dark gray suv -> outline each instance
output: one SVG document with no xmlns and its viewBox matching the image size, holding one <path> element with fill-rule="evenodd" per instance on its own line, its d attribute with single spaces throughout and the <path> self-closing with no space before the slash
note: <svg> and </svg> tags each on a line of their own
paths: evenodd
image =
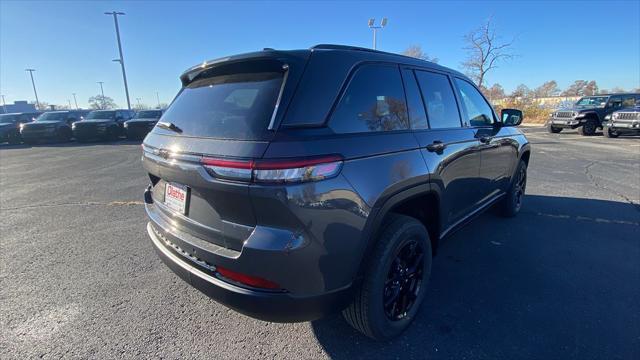
<svg viewBox="0 0 640 360">
<path fill-rule="evenodd" d="M 507 217 L 515 215 L 521 208 L 530 153 L 527 138 L 514 127 L 522 121 L 522 112 L 506 108 L 499 117 L 468 77 L 436 64 L 398 55 L 339 45 L 320 45 L 307 50 L 286 51 L 266 50 L 205 62 L 188 70 L 181 76 L 183 87 L 143 143 L 143 164 L 151 180 L 144 197 L 149 220 L 147 231 L 161 259 L 180 277 L 215 300 L 246 315 L 269 321 L 289 322 L 312 320 L 342 309 L 346 321 L 371 338 L 386 339 L 397 335 L 412 322 L 426 294 L 433 256 L 441 240 L 479 212 L 497 203 Z"/>
</svg>

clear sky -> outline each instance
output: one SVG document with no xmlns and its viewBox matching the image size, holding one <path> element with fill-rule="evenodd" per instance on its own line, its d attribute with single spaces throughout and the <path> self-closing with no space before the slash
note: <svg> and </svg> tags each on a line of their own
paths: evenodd
<svg viewBox="0 0 640 360">
<path fill-rule="evenodd" d="M 491 16 L 504 39 L 516 38 L 514 50 L 519 56 L 501 66 L 488 76 L 488 84 L 501 83 L 508 92 L 521 83 L 533 88 L 548 80 L 556 80 L 563 89 L 577 79 L 596 80 L 600 88 L 622 87 L 628 89 L 640 87 L 640 1 L 592 1 L 404 2 L 188 2 L 152 1 L 112 2 L 104 1 L 70 2 L 54 1 L 40 2 L 0 0 L 0 93 L 4 94 L 8 103 L 23 99 L 34 101 L 30 80 L 24 69 L 28 67 L 38 69 L 34 74 L 40 100 L 53 104 L 66 104 L 75 91 L 80 107 L 86 107 L 88 98 L 99 93 L 98 81 L 104 81 L 105 95 L 112 97 L 120 107 L 126 106 L 120 66 L 111 60 L 118 57 L 113 20 L 102 12 L 115 10 L 127 12 L 119 19 L 132 104 L 140 97 L 145 104 L 156 105 L 156 90 L 162 102 L 169 102 L 180 87 L 178 76 L 187 68 L 208 59 L 270 47 L 281 49 L 307 48 L 317 43 L 335 43 L 369 47 L 372 40 L 371 30 L 367 28 L 367 18 L 388 16 L 389 25 L 378 34 L 378 49 L 398 53 L 413 44 L 421 45 L 425 52 L 440 59 L 442 65 L 458 69 L 465 57 L 463 36 Z"/>
</svg>

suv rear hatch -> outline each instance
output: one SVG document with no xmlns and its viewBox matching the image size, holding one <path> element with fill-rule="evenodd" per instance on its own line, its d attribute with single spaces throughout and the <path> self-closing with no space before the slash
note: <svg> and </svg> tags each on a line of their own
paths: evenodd
<svg viewBox="0 0 640 360">
<path fill-rule="evenodd" d="M 153 211 L 173 227 L 214 244 L 238 251 L 255 226 L 256 221 L 249 194 L 249 182 L 242 178 L 249 170 L 245 166 L 262 157 L 275 133 L 283 113 L 296 87 L 309 55 L 308 51 L 283 52 L 264 51 L 257 53 L 236 56 L 190 69 L 181 76 L 183 87 L 143 144 L 143 163 L 150 176 L 152 188 Z"/>
</svg>

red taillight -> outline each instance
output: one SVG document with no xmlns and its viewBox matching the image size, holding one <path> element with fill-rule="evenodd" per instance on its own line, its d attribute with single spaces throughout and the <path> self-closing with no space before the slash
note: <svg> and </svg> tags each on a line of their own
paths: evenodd
<svg viewBox="0 0 640 360">
<path fill-rule="evenodd" d="M 312 181 L 316 181 L 332 177 L 336 175 L 340 172 L 343 160 L 341 156 L 333 155 L 320 157 L 301 159 L 242 161 L 211 158 L 203 158 L 202 163 L 211 175 L 222 178 L 227 179 L 268 183 L 288 183 Z"/>
<path fill-rule="evenodd" d="M 270 289 L 282 289 L 277 283 L 258 277 L 251 276 L 233 271 L 228 269 L 217 266 L 216 271 L 222 276 L 230 280 L 246 285 L 253 287 L 259 288 Z"/>
</svg>

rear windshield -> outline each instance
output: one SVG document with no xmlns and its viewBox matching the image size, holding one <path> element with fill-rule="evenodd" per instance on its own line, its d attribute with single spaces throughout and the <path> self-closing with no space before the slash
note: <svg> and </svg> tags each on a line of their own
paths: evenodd
<svg viewBox="0 0 640 360">
<path fill-rule="evenodd" d="M 284 74 L 275 72 L 261 72 L 259 73 L 245 73 L 215 76 L 197 80 L 183 88 L 179 94 L 162 117 L 162 121 L 173 123 L 182 130 L 181 135 L 225 139 L 258 140 L 266 139 L 268 135 L 267 127 L 274 111 Z"/>
</svg>

